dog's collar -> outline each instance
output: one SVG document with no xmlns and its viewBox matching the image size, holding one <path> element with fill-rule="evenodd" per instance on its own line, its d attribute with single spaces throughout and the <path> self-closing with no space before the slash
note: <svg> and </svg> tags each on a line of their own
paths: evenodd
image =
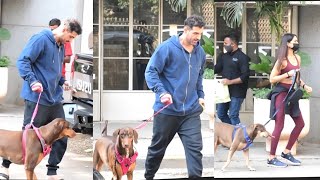
<svg viewBox="0 0 320 180">
<path fill-rule="evenodd" d="M 246 130 L 246 129 L 245 125 L 243 125 L 239 123 L 240 124 L 235 125 L 232 135 L 232 141 L 234 138 L 234 136 L 237 129 L 241 127 L 243 129 L 244 137 L 246 141 L 246 146 L 241 150 L 244 150 L 248 148 L 252 145 L 253 142 L 250 138 Z"/>
<path fill-rule="evenodd" d="M 118 152 L 117 147 L 115 147 L 116 157 L 117 162 L 120 164 L 122 169 L 123 175 L 126 175 L 131 164 L 135 162 L 138 155 L 138 153 L 136 150 L 135 152 L 132 156 L 127 158 L 125 156 L 125 158 Z"/>
<path fill-rule="evenodd" d="M 25 130 L 23 132 L 23 137 L 22 141 L 23 149 L 23 161 L 25 161 L 26 149 L 26 144 L 27 130 L 30 129 L 31 126 L 35 132 L 37 136 L 40 141 L 41 144 L 44 157 L 48 154 L 49 154 L 51 150 L 51 146 L 50 146 L 46 144 L 44 139 L 43 138 L 40 133 L 39 128 L 35 127 L 32 123 L 31 125 L 28 124 L 25 128 Z"/>
</svg>

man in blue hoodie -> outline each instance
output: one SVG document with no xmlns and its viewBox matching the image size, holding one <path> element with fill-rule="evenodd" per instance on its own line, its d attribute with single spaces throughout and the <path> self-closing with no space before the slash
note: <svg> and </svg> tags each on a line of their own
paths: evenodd
<svg viewBox="0 0 320 180">
<path fill-rule="evenodd" d="M 31 122 L 31 118 L 38 99 L 39 93 L 42 93 L 40 99 L 38 111 L 33 123 L 35 127 L 39 127 L 47 124 L 56 118 L 65 118 L 62 102 L 63 98 L 63 88 L 68 91 L 70 87 L 68 82 L 63 78 L 61 72 L 64 59 L 64 43 L 69 42 L 82 33 L 82 29 L 79 22 L 74 19 L 67 19 L 64 23 L 54 30 L 46 29 L 37 34 L 33 35 L 18 58 L 16 65 L 20 75 L 24 81 L 22 87 L 21 96 L 25 101 L 24 121 L 22 129 Z M 53 143 L 48 162 L 48 172 L 47 170 L 48 179 L 60 179 L 57 175 L 58 164 L 61 162 L 67 147 L 67 138 L 63 138 Z M 4 159 L 2 163 L 2 176 L 7 176 L 9 179 L 8 169 L 11 163 L 10 161 Z"/>
<path fill-rule="evenodd" d="M 194 15 L 187 18 L 184 23 L 184 33 L 173 36 L 158 46 L 151 58 L 147 66 L 145 73 L 145 78 L 148 86 L 155 94 L 155 102 L 153 108 L 156 113 L 166 105 L 171 104 L 154 117 L 153 122 L 153 134 L 151 144 L 148 148 L 148 152 L 145 165 L 145 179 L 153 179 L 155 174 L 159 168 L 167 147 L 177 132 L 182 142 L 185 150 L 188 173 L 189 178 L 198 178 L 202 176 L 203 165 L 202 164 L 202 155 L 201 151 L 203 146 L 202 142 L 201 125 L 200 115 L 203 110 L 200 104 L 204 105 L 204 94 L 202 84 L 203 73 L 206 59 L 206 55 L 199 43 L 204 29 L 205 23 L 202 17 Z"/>
</svg>

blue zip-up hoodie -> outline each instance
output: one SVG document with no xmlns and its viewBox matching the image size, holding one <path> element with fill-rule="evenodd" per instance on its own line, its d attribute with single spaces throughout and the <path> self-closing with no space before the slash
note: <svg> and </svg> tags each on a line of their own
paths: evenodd
<svg viewBox="0 0 320 180">
<path fill-rule="evenodd" d="M 145 77 L 148 86 L 155 94 L 155 102 L 153 108 L 156 111 L 160 110 L 164 105 L 160 100 L 160 95 L 167 92 L 173 97 L 173 104 L 164 109 L 161 113 L 171 115 L 182 116 L 190 114 L 197 111 L 200 111 L 201 107 L 199 104 L 199 98 L 204 98 L 204 95 L 202 83 L 205 62 L 206 60 L 206 55 L 199 42 L 190 54 L 183 48 L 179 41 L 179 35 L 173 36 L 159 45 L 153 54 L 146 68 Z"/>
<path fill-rule="evenodd" d="M 45 29 L 39 33 L 32 36 L 20 55 L 17 60 L 16 66 L 17 66 L 20 75 L 24 81 L 21 93 L 21 97 L 25 99 L 33 102 L 37 102 L 39 94 L 31 90 L 31 86 L 38 81 L 43 85 L 43 91 L 40 100 L 40 104 L 49 106 L 61 103 L 63 99 L 63 91 L 62 86 L 65 80 L 62 76 L 62 65 L 64 58 L 64 46 L 62 45 L 58 46 L 51 30 Z"/>
</svg>

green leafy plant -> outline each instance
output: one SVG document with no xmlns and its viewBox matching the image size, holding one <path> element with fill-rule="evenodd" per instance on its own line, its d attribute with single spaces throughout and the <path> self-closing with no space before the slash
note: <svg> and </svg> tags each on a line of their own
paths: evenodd
<svg viewBox="0 0 320 180">
<path fill-rule="evenodd" d="M 211 55 L 209 56 L 213 57 L 215 52 L 214 45 L 214 39 L 212 38 L 208 38 L 208 37 L 204 35 L 203 34 L 202 39 L 204 43 L 204 44 L 201 45 L 203 48 L 206 54 Z"/>
<path fill-rule="evenodd" d="M 207 36 L 203 35 L 201 41 L 202 39 L 203 44 L 200 46 L 202 46 L 204 50 L 207 55 L 212 56 L 209 58 L 213 58 L 214 56 L 215 51 L 214 48 L 214 39 L 212 38 L 208 38 Z M 211 68 L 205 68 L 203 76 L 204 79 L 214 79 L 214 70 Z"/>
<path fill-rule="evenodd" d="M 10 64 L 10 60 L 8 56 L 1 56 L 0 59 L 0 67 L 8 67 Z"/>
<path fill-rule="evenodd" d="M 8 30 L 4 28 L 0 28 L 0 40 L 9 40 L 11 36 L 9 31 Z M 10 64 L 10 60 L 8 56 L 1 56 L 0 59 L 0 67 L 8 67 Z"/>
<path fill-rule="evenodd" d="M 204 79 L 214 79 L 214 70 L 210 68 L 205 68 L 203 76 Z"/>
<path fill-rule="evenodd" d="M 249 65 L 250 63 L 249 68 L 250 70 L 254 70 L 257 73 L 268 74 L 268 76 L 271 72 L 273 66 L 272 65 L 273 61 L 274 63 L 274 58 L 270 56 L 262 54 L 263 53 L 259 53 L 259 55 L 260 63 L 257 63 L 249 62 Z"/>
<path fill-rule="evenodd" d="M 254 88 L 252 89 L 253 95 L 254 97 L 262 99 L 267 99 L 267 95 L 271 92 L 271 89 L 269 88 Z"/>
</svg>

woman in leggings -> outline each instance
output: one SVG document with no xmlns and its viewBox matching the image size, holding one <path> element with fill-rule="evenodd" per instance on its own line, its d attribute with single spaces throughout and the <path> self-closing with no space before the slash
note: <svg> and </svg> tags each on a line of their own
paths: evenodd
<svg viewBox="0 0 320 180">
<path fill-rule="evenodd" d="M 299 55 L 294 53 L 298 50 L 299 46 L 298 40 L 296 35 L 287 33 L 283 35 L 275 64 L 270 75 L 270 82 L 276 85 L 271 94 L 271 108 L 270 115 L 278 110 L 274 118 L 275 120 L 275 125 L 274 130 L 272 134 L 275 138 L 271 138 L 271 147 L 269 157 L 267 161 L 267 166 L 278 167 L 287 167 L 287 164 L 278 160 L 275 154 L 279 139 L 284 126 L 285 113 L 290 114 L 290 115 L 294 121 L 295 126 L 290 135 L 288 143 L 281 155 L 284 159 L 287 159 L 290 164 L 295 165 L 299 165 L 302 163 L 293 157 L 291 153 L 291 149 L 298 137 L 304 126 L 304 121 L 300 111 L 298 102 L 294 103 L 287 104 L 284 100 L 287 94 L 292 83 L 292 77 L 295 73 L 295 71 L 299 71 L 300 69 L 301 60 Z M 309 93 L 312 93 L 312 88 L 305 84 L 300 78 L 300 86 L 304 89 Z"/>
</svg>

